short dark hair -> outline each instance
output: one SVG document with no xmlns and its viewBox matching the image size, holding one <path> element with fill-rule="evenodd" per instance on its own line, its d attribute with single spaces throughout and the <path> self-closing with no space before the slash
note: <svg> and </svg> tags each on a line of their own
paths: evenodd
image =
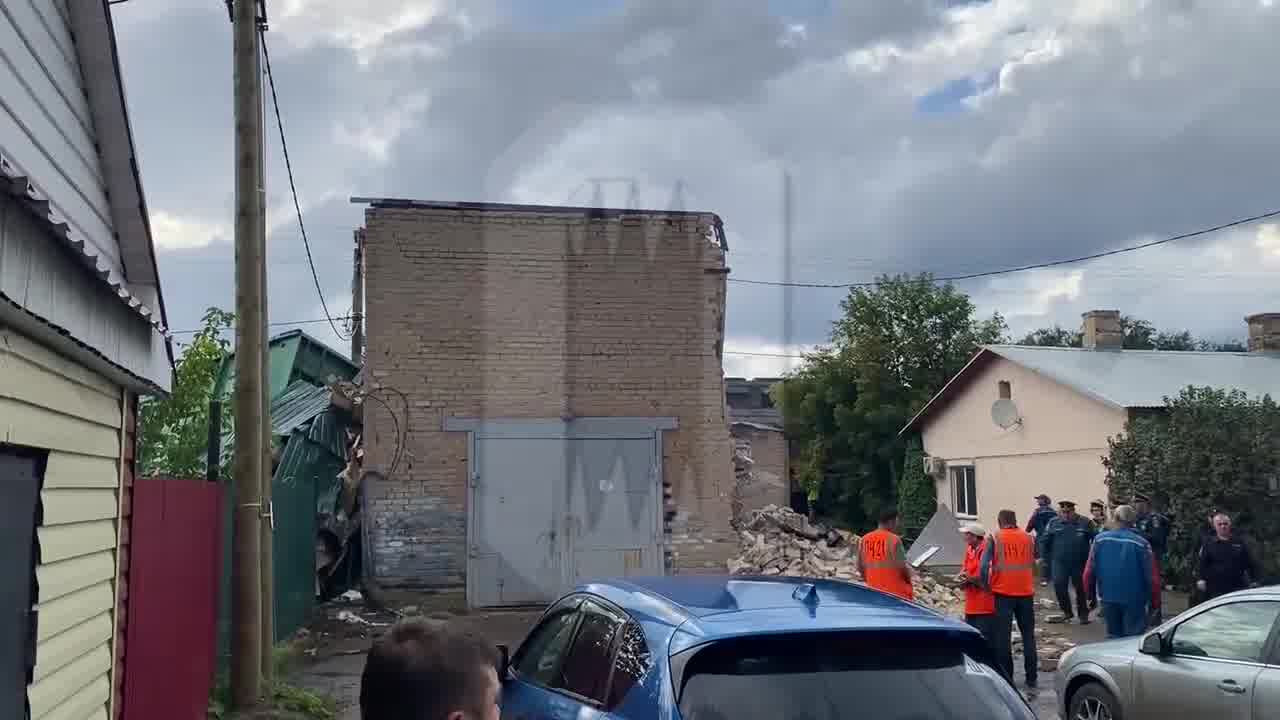
<svg viewBox="0 0 1280 720">
<path fill-rule="evenodd" d="M 1017 527 L 1017 520 L 1015 511 L 1008 509 L 1004 509 L 999 511 L 997 518 L 998 524 L 1002 527 Z"/>
<path fill-rule="evenodd" d="M 899 518 L 900 514 L 896 508 L 890 507 L 890 508 L 883 509 L 878 518 L 879 523 L 883 524 L 891 522 Z"/>
<path fill-rule="evenodd" d="M 415 620 L 399 623 L 375 643 L 368 654 L 362 675 L 359 701 L 362 720 L 444 720 L 449 713 L 459 710 L 481 712 L 486 686 L 485 668 L 498 668 L 497 649 L 475 635 L 438 623 Z"/>
</svg>

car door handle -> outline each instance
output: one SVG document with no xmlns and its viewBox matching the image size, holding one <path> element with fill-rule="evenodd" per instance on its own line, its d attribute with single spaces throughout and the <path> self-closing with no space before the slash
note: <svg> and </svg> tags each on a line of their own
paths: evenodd
<svg viewBox="0 0 1280 720">
<path fill-rule="evenodd" d="M 1244 694 L 1247 690 L 1238 684 L 1233 680 L 1225 680 L 1217 684 L 1218 689 L 1227 692 L 1235 694 Z"/>
</svg>

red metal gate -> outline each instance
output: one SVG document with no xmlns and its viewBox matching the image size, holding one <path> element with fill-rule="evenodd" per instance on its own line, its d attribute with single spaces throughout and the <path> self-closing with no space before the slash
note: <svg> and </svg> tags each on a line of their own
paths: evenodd
<svg viewBox="0 0 1280 720">
<path fill-rule="evenodd" d="M 133 485 L 129 561 L 129 587 L 123 720 L 205 720 L 207 705 L 215 668 L 215 645 L 221 547 L 221 485 L 198 480 L 167 478 L 137 478 Z"/>
</svg>

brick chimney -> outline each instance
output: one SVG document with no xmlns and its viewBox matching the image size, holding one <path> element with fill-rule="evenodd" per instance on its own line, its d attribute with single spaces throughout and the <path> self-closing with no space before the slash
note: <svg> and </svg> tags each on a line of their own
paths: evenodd
<svg viewBox="0 0 1280 720">
<path fill-rule="evenodd" d="M 1120 350 L 1123 345 L 1123 335 L 1120 322 L 1120 310 L 1093 310 L 1083 314 L 1082 331 L 1082 345 L 1084 349 L 1099 350 Z"/>
<path fill-rule="evenodd" d="M 1248 351 L 1253 352 L 1280 352 L 1280 313 L 1258 313 L 1245 318 L 1248 328 Z"/>
</svg>

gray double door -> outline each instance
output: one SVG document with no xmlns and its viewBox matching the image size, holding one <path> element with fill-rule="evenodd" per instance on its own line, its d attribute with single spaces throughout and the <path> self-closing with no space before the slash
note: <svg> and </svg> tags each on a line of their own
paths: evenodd
<svg viewBox="0 0 1280 720">
<path fill-rule="evenodd" d="M 472 434 L 468 586 L 471 606 L 482 607 L 547 603 L 578 584 L 594 579 L 662 574 L 660 431 L 576 433 L 566 427 L 560 432 L 520 432 L 520 424 Z"/>
</svg>

